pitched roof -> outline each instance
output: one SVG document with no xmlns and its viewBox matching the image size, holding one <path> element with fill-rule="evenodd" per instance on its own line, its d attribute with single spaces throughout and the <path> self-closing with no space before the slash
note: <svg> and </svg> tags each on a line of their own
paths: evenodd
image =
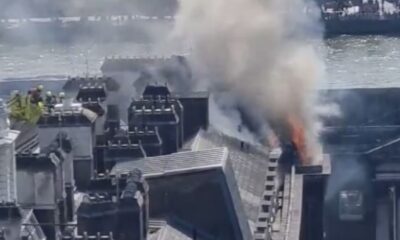
<svg viewBox="0 0 400 240">
<path fill-rule="evenodd" d="M 239 190 L 240 196 L 242 200 L 247 217 L 251 224 L 256 223 L 265 188 L 265 183 L 269 161 L 269 156 L 268 149 L 259 146 L 251 145 L 247 143 L 243 143 L 243 150 L 241 146 L 241 141 L 223 134 L 215 129 L 211 128 L 207 131 L 201 130 L 196 137 L 192 145 L 192 150 L 196 151 L 211 148 L 220 147 L 229 148 L 229 158 Z"/>
<path fill-rule="evenodd" d="M 193 236 L 193 226 L 181 220 L 175 219 L 175 217 L 169 217 L 166 221 L 156 221 L 159 229 L 155 231 L 149 235 L 149 240 L 195 240 L 193 239 L 202 240 L 212 239 L 204 233 L 200 231 L 201 232 L 196 232 L 196 237 Z M 150 224 L 152 224 L 152 220 L 150 220 Z"/>
<path fill-rule="evenodd" d="M 121 162 L 116 164 L 111 173 L 127 172 L 137 168 L 141 169 L 144 175 L 148 177 L 183 173 L 193 171 L 206 170 L 223 166 L 228 157 L 228 150 L 225 148 L 214 148 L 211 149 L 199 151 L 181 152 L 167 155 L 145 158 L 133 161 Z"/>
<path fill-rule="evenodd" d="M 37 126 L 33 125 L 29 123 L 20 121 L 21 122 L 13 122 L 13 123 L 11 127 L 13 130 L 21 131 L 16 140 L 16 151 L 18 152 L 22 152 L 32 150 L 38 146 L 38 131 Z"/>
<path fill-rule="evenodd" d="M 237 221 L 240 229 L 240 234 L 242 238 L 247 239 L 251 237 L 251 231 L 247 220 L 245 211 L 243 207 L 242 199 L 238 189 L 234 173 L 229 158 L 228 148 L 223 147 L 221 148 L 215 148 L 197 151 L 181 152 L 173 154 L 147 158 L 126 162 L 117 163 L 110 173 L 113 174 L 117 174 L 126 172 L 136 168 L 141 169 L 141 170 L 146 178 L 155 178 L 163 176 L 182 175 L 182 177 L 188 176 L 189 173 L 204 172 L 211 170 L 221 170 L 220 172 L 223 178 L 218 177 L 219 183 L 226 189 L 229 196 L 225 201 L 231 201 L 232 206 L 228 202 L 224 205 L 234 207 L 230 209 L 236 213 L 236 219 L 233 221 Z M 209 179 L 203 179 L 206 183 Z"/>
</svg>

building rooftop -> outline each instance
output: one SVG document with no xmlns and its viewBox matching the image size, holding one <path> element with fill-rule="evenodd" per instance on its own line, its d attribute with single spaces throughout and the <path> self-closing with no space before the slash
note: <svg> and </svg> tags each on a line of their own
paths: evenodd
<svg viewBox="0 0 400 240">
<path fill-rule="evenodd" d="M 221 167 L 228 158 L 228 150 L 225 148 L 216 148 L 200 151 L 183 152 L 153 157 L 145 158 L 133 161 L 117 163 L 110 173 L 114 174 L 128 172 L 134 169 L 139 168 L 143 172 L 144 176 L 149 177 L 174 174 L 179 174 L 187 172 L 206 170 Z"/>
<path fill-rule="evenodd" d="M 168 218 L 170 219 L 158 221 L 150 220 L 150 228 L 155 228 L 149 236 L 147 240 L 211 240 L 212 238 L 203 233 L 199 231 L 194 232 L 193 227 L 189 224 L 177 220 L 173 218 Z"/>
<path fill-rule="evenodd" d="M 16 152 L 19 153 L 25 152 L 27 151 L 31 151 L 36 148 L 39 144 L 38 139 L 38 131 L 37 126 L 31 124 L 26 122 L 13 122 L 12 126 L 11 124 L 11 129 L 16 130 L 20 132 L 16 140 Z"/>
<path fill-rule="evenodd" d="M 239 187 L 240 201 L 243 205 L 246 216 L 253 231 L 260 214 L 260 208 L 264 201 L 265 190 L 267 175 L 269 170 L 272 165 L 269 158 L 279 158 L 280 154 L 263 147 L 248 144 L 224 134 L 211 127 L 208 131 L 201 130 L 192 140 L 187 143 L 186 152 L 184 152 L 152 158 L 142 159 L 138 161 L 119 164 L 112 170 L 118 172 L 124 169 L 137 168 L 143 169 L 144 174 L 149 177 L 154 176 L 177 174 L 194 171 L 199 171 L 214 168 L 218 168 L 225 165 L 227 161 L 232 168 L 234 175 L 232 180 Z"/>
<path fill-rule="evenodd" d="M 60 126 L 80 125 L 84 124 L 85 125 L 89 125 L 93 123 L 98 117 L 96 113 L 88 109 L 82 107 L 82 105 L 77 103 L 72 103 L 70 107 L 66 107 L 64 102 L 64 104 L 57 104 L 54 111 L 50 113 L 45 112 L 40 118 L 37 124 L 41 127 L 51 127 L 55 125 Z"/>
<path fill-rule="evenodd" d="M 226 147 L 195 151 L 181 152 L 167 155 L 145 158 L 133 161 L 117 163 L 110 174 L 120 174 L 136 168 L 141 169 L 145 178 L 150 182 L 150 192 L 157 192 L 158 186 L 164 182 L 168 182 L 173 185 L 165 188 L 170 188 L 187 189 L 188 192 L 178 195 L 175 201 L 181 201 L 184 195 L 189 193 L 193 196 L 197 195 L 208 202 L 212 197 L 211 192 L 215 193 L 213 208 L 219 208 L 220 204 L 226 205 L 212 213 L 207 213 L 208 223 L 203 226 L 209 231 L 211 218 L 215 221 L 213 224 L 220 224 L 224 221 L 224 226 L 219 226 L 220 230 L 224 232 L 222 239 L 227 239 L 228 235 L 232 239 L 242 239 L 237 236 L 242 236 L 245 240 L 252 235 L 247 221 L 239 191 L 229 157 L 229 152 Z M 186 213 L 179 212 L 188 219 L 192 220 L 206 213 L 200 214 L 194 217 L 187 217 L 195 215 L 186 209 Z M 236 224 L 239 232 L 228 230 L 227 229 Z M 209 207 L 209 204 L 202 204 L 201 209 Z M 193 201 L 185 197 L 186 204 Z M 212 217 L 219 211 L 220 217 Z M 201 191 L 201 186 L 204 186 L 207 190 Z M 226 226 L 227 222 L 231 222 L 232 226 Z M 226 213 L 231 211 L 235 213 L 232 215 Z M 183 204 L 178 208 L 186 208 Z M 152 207 L 159 211 L 159 207 Z M 171 179 L 171 181 L 163 179 L 165 178 Z M 157 204 L 161 204 L 159 200 Z M 155 203 L 153 201 L 150 205 Z"/>
<path fill-rule="evenodd" d="M 191 149 L 195 151 L 218 147 L 226 147 L 229 151 L 230 161 L 235 174 L 235 178 L 239 188 L 241 196 L 247 216 L 252 225 L 257 220 L 259 209 L 263 199 L 263 195 L 265 188 L 265 182 L 269 165 L 269 156 L 268 149 L 257 146 L 251 146 L 247 143 L 243 143 L 243 150 L 241 145 L 241 141 L 223 134 L 215 129 L 211 128 L 207 131 L 201 130 L 195 138 L 192 143 Z"/>
</svg>

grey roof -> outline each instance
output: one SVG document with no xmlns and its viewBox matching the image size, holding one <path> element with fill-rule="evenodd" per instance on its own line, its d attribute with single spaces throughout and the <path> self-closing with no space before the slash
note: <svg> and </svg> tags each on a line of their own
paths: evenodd
<svg viewBox="0 0 400 240">
<path fill-rule="evenodd" d="M 201 130 L 196 137 L 192 144 L 192 151 L 218 147 L 225 147 L 229 149 L 229 158 L 239 189 L 240 196 L 243 203 L 245 212 L 251 225 L 253 225 L 257 220 L 258 215 L 263 196 L 269 160 L 269 156 L 268 149 L 258 146 L 245 144 L 244 149 L 241 149 L 241 142 L 234 138 L 228 136 L 210 127 L 208 131 Z"/>
<path fill-rule="evenodd" d="M 155 240 L 192 240 L 193 238 L 180 231 L 172 226 L 167 224 L 168 225 L 166 225 L 154 234 L 153 233 L 150 237 L 150 239 Z"/>
<path fill-rule="evenodd" d="M 205 233 L 201 232 L 197 233 L 197 234 L 196 238 L 193 238 L 191 230 L 192 228 L 193 227 L 186 223 L 185 222 L 168 219 L 169 220 L 156 221 L 159 225 L 157 226 L 158 230 L 155 231 L 149 235 L 148 239 L 151 240 L 195 240 L 193 239 L 202 240 L 207 240 L 212 238 L 208 236 Z M 153 221 L 151 219 L 150 221 L 150 225 L 151 225 Z"/>
<path fill-rule="evenodd" d="M 254 226 L 258 216 L 260 207 L 263 200 L 263 196 L 269 161 L 269 149 L 263 148 L 259 146 L 250 145 L 246 145 L 245 149 L 241 149 L 241 142 L 234 138 L 227 136 L 212 128 L 207 131 L 201 130 L 191 142 L 191 151 L 181 152 L 174 154 L 149 158 L 131 162 L 120 163 L 111 171 L 115 172 L 126 171 L 136 168 L 142 169 L 144 174 L 157 176 L 159 175 L 177 173 L 194 170 L 207 169 L 214 167 L 225 166 L 224 161 L 229 161 L 234 173 L 234 180 L 239 189 L 240 198 L 247 218 L 251 226 Z"/>
<path fill-rule="evenodd" d="M 14 130 L 20 131 L 20 133 L 16 140 L 16 151 L 18 152 L 22 152 L 26 150 L 31 150 L 38 146 L 38 131 L 37 126 L 31 124 L 26 122 L 18 121 L 20 122 L 13 122 L 11 128 Z"/>
<path fill-rule="evenodd" d="M 200 151 L 181 152 L 173 154 L 139 159 L 134 161 L 121 162 L 116 164 L 111 173 L 116 174 L 116 173 L 127 172 L 136 168 L 140 168 L 146 177 L 181 173 L 191 171 L 207 170 L 210 169 L 224 166 L 225 162 L 228 158 L 228 150 L 225 148 L 214 148 Z"/>
<path fill-rule="evenodd" d="M 138 168 L 141 170 L 146 178 L 175 175 L 217 169 L 221 169 L 227 184 L 227 189 L 232 200 L 233 208 L 240 226 L 242 236 L 245 240 L 251 237 L 251 232 L 249 224 L 246 220 L 246 214 L 243 206 L 242 199 L 245 193 L 243 195 L 239 194 L 239 190 L 234 176 L 236 175 L 233 171 L 230 163 L 228 149 L 224 147 L 220 148 L 214 148 L 205 150 L 195 151 L 181 152 L 173 154 L 154 157 L 144 158 L 137 160 L 127 162 L 117 163 L 110 173 L 115 174 L 123 173 Z M 248 201 L 252 201 L 249 197 L 245 197 Z M 261 181 L 264 183 L 265 179 Z"/>
</svg>

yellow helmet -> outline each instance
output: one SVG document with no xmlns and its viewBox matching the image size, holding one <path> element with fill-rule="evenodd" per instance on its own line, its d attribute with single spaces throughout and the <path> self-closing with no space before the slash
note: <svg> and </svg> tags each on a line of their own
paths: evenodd
<svg viewBox="0 0 400 240">
<path fill-rule="evenodd" d="M 51 91 L 47 91 L 46 94 L 47 97 L 51 97 L 52 96 L 52 92 Z"/>
<path fill-rule="evenodd" d="M 37 90 L 42 91 L 44 87 L 42 86 L 44 85 L 38 85 L 37 88 Z"/>
</svg>

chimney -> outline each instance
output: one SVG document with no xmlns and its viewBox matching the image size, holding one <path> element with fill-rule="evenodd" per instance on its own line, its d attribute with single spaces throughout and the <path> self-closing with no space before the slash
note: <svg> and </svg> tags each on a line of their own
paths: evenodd
<svg viewBox="0 0 400 240">
<path fill-rule="evenodd" d="M 10 130 L 8 116 L 5 103 L 1 98 L 0 101 L 0 163 L 0 202 L 13 202 L 17 200 L 16 181 L 16 172 L 15 149 L 15 141 L 19 134 L 19 131 Z"/>
<path fill-rule="evenodd" d="M 120 239 L 143 240 L 147 239 L 146 235 L 148 230 L 147 221 L 148 208 L 147 195 L 147 189 L 142 187 L 145 182 L 141 176 L 141 172 L 132 172 L 130 176 L 128 176 L 125 189 L 122 192 L 120 197 L 118 209 L 119 209 L 118 220 L 118 227 L 117 231 L 120 235 Z M 139 174 L 140 176 L 135 175 Z"/>
</svg>

